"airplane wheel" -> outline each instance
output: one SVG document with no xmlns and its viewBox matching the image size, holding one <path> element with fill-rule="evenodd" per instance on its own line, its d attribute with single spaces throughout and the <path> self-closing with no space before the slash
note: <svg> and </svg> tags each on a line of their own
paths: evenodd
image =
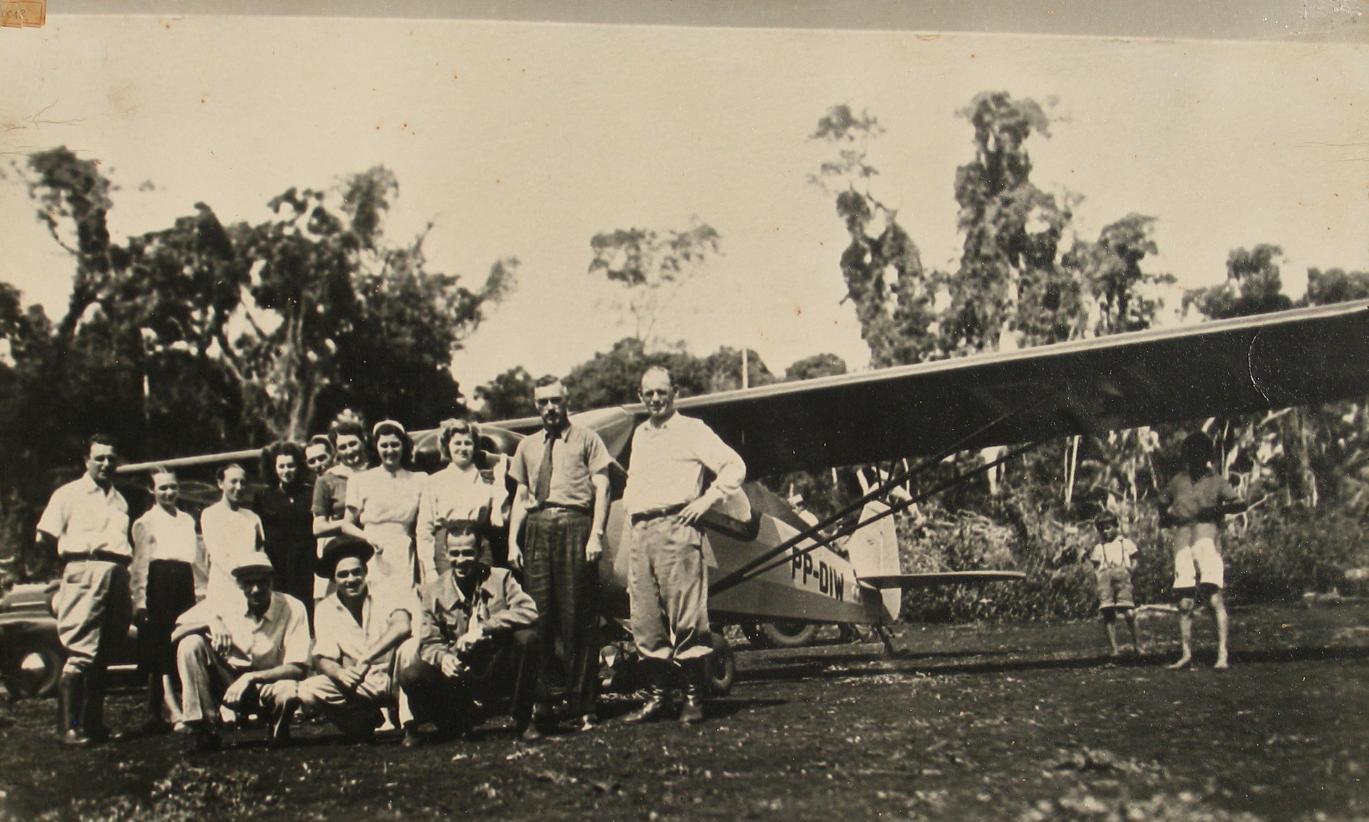
<svg viewBox="0 0 1369 822">
<path fill-rule="evenodd" d="M 814 624 L 792 621 L 782 621 L 758 625 L 758 631 L 762 636 L 767 647 L 778 648 L 796 648 L 811 645 L 817 634 L 819 626 Z"/>
<path fill-rule="evenodd" d="M 706 642 L 714 651 L 708 656 L 707 667 L 708 682 L 711 696 L 725 696 L 729 694 L 735 678 L 735 659 L 730 645 L 722 635 L 717 633 L 708 633 Z"/>
<path fill-rule="evenodd" d="M 24 638 L 5 650 L 3 661 L 0 661 L 0 676 L 13 699 L 29 697 L 47 697 L 55 694 L 65 659 L 65 654 L 60 645 L 37 638 Z"/>
</svg>

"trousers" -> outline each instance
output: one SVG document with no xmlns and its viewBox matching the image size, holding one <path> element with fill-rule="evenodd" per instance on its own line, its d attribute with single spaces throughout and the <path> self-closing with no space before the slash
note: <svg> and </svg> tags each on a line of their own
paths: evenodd
<svg viewBox="0 0 1369 822">
<path fill-rule="evenodd" d="M 125 566 L 116 562 L 92 559 L 68 562 L 63 570 L 60 586 L 53 603 L 59 639 L 67 654 L 63 673 L 81 673 L 91 669 L 102 671 L 115 644 L 126 638 L 131 615 L 131 603 L 128 572 Z"/>
<path fill-rule="evenodd" d="M 574 716 L 594 712 L 600 647 L 598 625 L 598 567 L 585 559 L 585 545 L 591 533 L 592 517 L 580 511 L 558 508 L 545 508 L 529 514 L 525 539 L 525 590 L 536 602 L 539 618 L 536 628 L 542 669 L 538 673 L 540 697 L 547 696 L 545 666 L 557 658 L 561 662 L 567 688 L 567 700 Z M 559 644 L 560 654 L 554 653 Z"/>
<path fill-rule="evenodd" d="M 702 547 L 702 535 L 696 527 L 682 524 L 671 515 L 641 521 L 633 525 L 629 564 L 630 626 L 637 651 L 644 658 L 683 661 L 704 657 L 712 651 L 705 643 L 709 630 L 706 567 Z"/>
<path fill-rule="evenodd" d="M 473 669 L 484 675 L 445 678 L 438 667 L 417 658 L 401 670 L 399 677 L 400 688 L 407 698 L 414 723 L 433 722 L 440 730 L 455 731 L 475 726 L 481 720 L 474 709 L 476 700 L 486 706 L 509 699 L 508 712 L 521 727 L 530 720 L 536 689 L 536 672 L 538 668 L 538 644 L 535 629 L 524 628 L 498 638 L 487 652 L 491 656 L 484 660 L 474 660 Z"/>
<path fill-rule="evenodd" d="M 181 719 L 186 723 L 216 723 L 221 703 L 238 712 L 262 709 L 275 728 L 285 723 L 298 705 L 298 682 L 294 680 L 280 680 L 247 689 L 239 703 L 229 704 L 222 701 L 224 693 L 244 672 L 230 667 L 211 646 L 208 638 L 200 634 L 192 634 L 181 639 L 176 645 L 177 665 L 182 685 Z"/>
<path fill-rule="evenodd" d="M 362 683 L 355 692 L 347 692 L 331 677 L 321 674 L 304 679 L 298 685 L 298 696 L 303 707 L 334 720 L 346 720 L 357 714 L 373 714 L 378 708 L 397 705 L 399 722 L 402 726 L 413 719 L 407 696 L 399 687 L 399 674 L 417 659 L 417 639 L 409 639 L 393 652 L 389 666 L 369 668 Z"/>
</svg>

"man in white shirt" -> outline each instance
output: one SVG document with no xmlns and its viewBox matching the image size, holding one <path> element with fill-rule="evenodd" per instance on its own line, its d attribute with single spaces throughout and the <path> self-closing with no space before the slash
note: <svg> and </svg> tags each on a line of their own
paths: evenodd
<svg viewBox="0 0 1369 822">
<path fill-rule="evenodd" d="M 634 431 L 630 469 L 624 500 L 632 527 L 629 580 L 631 628 L 637 651 L 650 668 L 652 684 L 647 703 L 624 720 L 635 723 L 657 718 L 670 708 L 670 678 L 677 664 L 685 676 L 685 702 L 680 721 L 693 724 L 702 720 L 708 647 L 707 574 L 698 520 L 715 504 L 741 491 L 746 469 L 742 459 L 702 421 L 678 414 L 674 408 L 676 390 L 668 370 L 652 366 L 642 377 L 640 395 L 650 417 Z M 713 483 L 704 489 L 705 471 L 714 474 Z"/>
<path fill-rule="evenodd" d="M 297 687 L 307 670 L 311 645 L 304 605 L 291 596 L 272 591 L 274 569 L 263 552 L 249 551 L 238 555 L 229 565 L 240 592 L 236 595 L 211 596 L 181 616 L 171 640 L 176 644 L 177 663 L 183 689 L 182 720 L 194 737 L 192 750 L 199 753 L 221 748 L 217 725 L 220 704 L 238 712 L 261 710 L 270 721 L 269 746 L 278 748 L 289 742 L 289 720 L 299 705 Z"/>
<path fill-rule="evenodd" d="M 62 567 L 60 587 L 53 602 L 59 639 L 68 656 L 59 683 L 59 720 L 64 744 L 84 747 L 110 736 L 103 719 L 104 681 L 108 655 L 112 646 L 126 635 L 130 617 L 128 566 L 133 553 L 128 538 L 129 522 L 127 501 L 111 484 L 117 457 L 113 439 L 98 433 L 88 440 L 84 476 L 55 490 L 37 525 L 36 542 L 41 552 L 55 548 Z"/>
<path fill-rule="evenodd" d="M 302 706 L 330 718 L 350 739 L 370 742 L 380 719 L 380 708 L 393 705 L 400 698 L 396 674 L 414 658 L 414 643 L 406 643 L 413 632 L 411 610 L 418 602 L 405 602 L 390 594 L 373 592 L 367 584 L 367 563 L 375 551 L 366 541 L 344 536 L 328 542 L 316 568 L 318 576 L 329 578 L 336 584 L 335 592 L 319 602 L 315 611 L 313 661 L 317 674 L 300 683 L 299 695 Z M 400 724 L 409 718 L 401 707 Z"/>
</svg>

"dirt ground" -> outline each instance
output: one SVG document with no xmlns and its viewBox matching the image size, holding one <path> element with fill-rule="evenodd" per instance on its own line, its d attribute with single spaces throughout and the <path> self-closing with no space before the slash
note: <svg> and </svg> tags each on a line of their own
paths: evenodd
<svg viewBox="0 0 1369 822">
<path fill-rule="evenodd" d="M 140 819 L 226 817 L 353 819 L 470 815 L 485 819 L 966 819 L 1348 819 L 1369 817 L 1369 603 L 1314 607 L 1283 606 L 1236 610 L 1232 671 L 1212 672 L 1210 624 L 1199 630 L 1201 668 L 1186 673 L 1162 669 L 1176 651 L 1174 617 L 1158 613 L 1142 622 L 1156 650 L 1142 660 L 1110 665 L 1098 624 L 900 627 L 897 656 L 885 659 L 876 644 L 738 654 L 740 677 L 730 697 L 712 702 L 707 723 L 686 729 L 673 722 L 631 728 L 614 719 L 637 704 L 630 695 L 609 697 L 604 724 L 591 733 L 554 736 L 534 748 L 512 742 L 512 729 L 498 724 L 476 740 L 405 750 L 392 739 L 370 747 L 344 744 L 326 724 L 302 724 L 295 747 L 278 752 L 263 749 L 260 729 L 235 732 L 230 751 L 187 757 L 180 737 L 143 738 L 85 751 L 64 750 L 54 741 L 52 701 L 14 702 L 0 715 L 0 811 L 9 817 Z M 128 692 L 113 698 L 112 723 L 129 727 L 140 719 L 138 694 Z"/>
</svg>

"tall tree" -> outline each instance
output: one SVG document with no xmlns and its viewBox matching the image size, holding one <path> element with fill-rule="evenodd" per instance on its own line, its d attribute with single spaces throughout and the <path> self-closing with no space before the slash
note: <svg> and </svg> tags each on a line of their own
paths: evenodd
<svg viewBox="0 0 1369 822">
<path fill-rule="evenodd" d="M 1259 244 L 1252 249 L 1236 248 L 1230 252 L 1227 260 L 1225 281 L 1217 286 L 1189 290 L 1185 296 L 1185 304 L 1196 307 L 1205 317 L 1216 319 L 1251 315 L 1292 308 L 1292 300 L 1283 294 L 1279 261 L 1283 258 L 1283 250 L 1279 245 Z"/>
<path fill-rule="evenodd" d="M 861 328 L 862 337 L 870 348 L 872 364 L 878 367 L 916 362 L 935 356 L 937 350 L 934 330 L 936 294 L 942 278 L 935 272 L 925 272 L 916 243 L 898 221 L 898 211 L 874 195 L 872 183 L 878 172 L 869 159 L 870 146 L 885 130 L 876 117 L 865 110 L 856 114 L 848 104 L 834 106 L 821 118 L 808 140 L 824 142 L 835 152 L 835 157 L 824 162 L 809 181 L 834 199 L 836 210 L 846 227 L 851 242 L 840 257 L 840 267 Z"/>
<path fill-rule="evenodd" d="M 950 309 L 941 327 L 947 351 L 971 353 L 1059 341 L 1078 334 L 1082 321 L 1079 283 L 1057 261 L 1058 244 L 1071 218 L 1070 209 L 1031 182 L 1032 163 L 1025 144 L 1033 134 L 1049 138 L 1050 121 L 1044 108 L 1032 99 L 1014 99 L 1006 92 L 983 92 L 957 113 L 969 121 L 974 131 L 975 158 L 957 169 L 955 189 L 963 248 L 959 269 L 950 282 Z"/>
<path fill-rule="evenodd" d="M 680 230 L 663 230 L 636 228 L 622 229 L 598 233 L 590 241 L 593 256 L 588 269 L 590 275 L 601 275 L 618 287 L 616 301 L 618 308 L 632 318 L 634 337 L 650 348 L 658 342 L 654 335 L 656 324 L 680 290 L 708 260 L 721 252 L 721 237 L 714 228 L 694 217 L 687 228 Z"/>
<path fill-rule="evenodd" d="M 1062 258 L 1062 265 L 1080 279 L 1097 306 L 1098 315 L 1091 332 L 1100 335 L 1145 329 L 1151 326 L 1163 304 L 1157 289 L 1173 284 L 1176 280 L 1171 274 L 1146 272 L 1141 266 L 1142 260 L 1159 252 L 1154 236 L 1156 218 L 1132 213 L 1103 228 L 1096 241 L 1077 241 L 1071 251 Z"/>
</svg>

